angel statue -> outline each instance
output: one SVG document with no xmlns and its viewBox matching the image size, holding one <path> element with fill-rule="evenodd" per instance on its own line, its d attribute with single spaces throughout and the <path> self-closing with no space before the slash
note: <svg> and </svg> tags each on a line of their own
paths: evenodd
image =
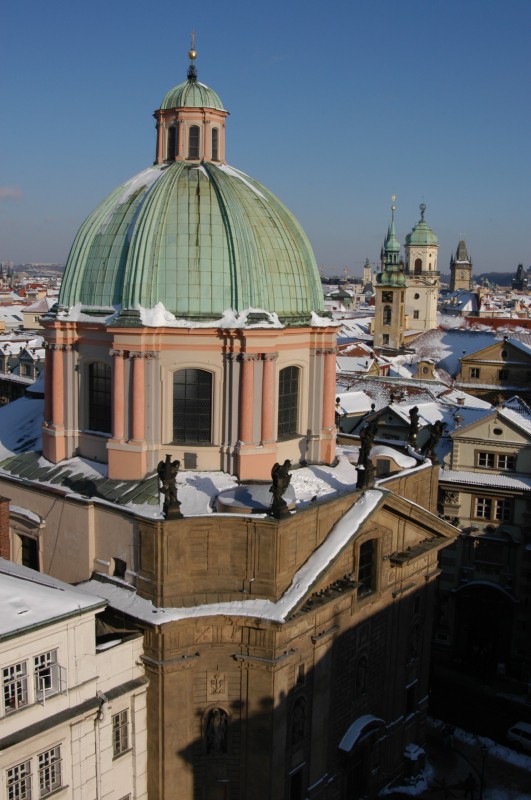
<svg viewBox="0 0 531 800">
<path fill-rule="evenodd" d="M 166 459 L 158 464 L 157 471 L 160 482 L 159 492 L 164 496 L 163 511 L 163 517 L 179 518 L 183 516 L 180 512 L 180 503 L 177 497 L 176 479 L 181 462 L 177 460 L 171 461 L 171 455 L 166 453 Z"/>
<path fill-rule="evenodd" d="M 291 464 L 290 460 L 285 460 L 283 464 L 275 463 L 271 471 L 272 483 L 269 491 L 273 494 L 269 514 L 277 519 L 290 515 L 287 504 L 283 497 L 291 481 L 291 475 L 289 471 Z"/>
</svg>

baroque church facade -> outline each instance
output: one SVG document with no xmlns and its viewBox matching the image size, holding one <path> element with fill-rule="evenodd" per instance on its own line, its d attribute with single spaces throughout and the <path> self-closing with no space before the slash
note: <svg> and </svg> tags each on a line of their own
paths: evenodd
<svg viewBox="0 0 531 800">
<path fill-rule="evenodd" d="M 78 583 L 110 604 L 103 623 L 106 631 L 142 630 L 147 691 L 148 796 L 154 800 L 279 800 L 373 798 L 385 786 L 418 770 L 422 761 L 427 704 L 430 641 L 438 552 L 456 537 L 456 529 L 436 515 L 438 467 L 427 458 L 411 473 L 400 469 L 379 482 L 364 480 L 362 489 L 339 484 L 330 497 L 300 506 L 278 519 L 253 506 L 253 486 L 267 490 L 274 463 L 332 468 L 336 461 L 335 396 L 335 327 L 325 315 L 318 271 L 309 242 L 293 215 L 260 183 L 225 162 L 226 112 L 217 93 L 198 81 L 193 50 L 187 79 L 168 92 L 157 113 L 156 163 L 113 192 L 84 222 L 72 246 L 57 308 L 43 319 L 47 352 L 42 447 L 3 462 L 0 490 L 18 508 L 0 554 L 24 560 L 24 540 L 31 541 L 39 569 Z M 219 471 L 236 476 L 241 503 L 235 511 L 218 502 L 215 513 L 170 516 L 119 502 L 141 494 L 164 456 L 215 488 L 209 475 Z M 387 263 L 390 287 L 381 282 L 378 291 L 399 292 L 397 320 L 403 319 L 405 283 L 391 236 Z M 96 463 L 104 479 L 72 476 L 73 463 Z M 120 800 L 120 786 L 108 798 Z"/>
</svg>

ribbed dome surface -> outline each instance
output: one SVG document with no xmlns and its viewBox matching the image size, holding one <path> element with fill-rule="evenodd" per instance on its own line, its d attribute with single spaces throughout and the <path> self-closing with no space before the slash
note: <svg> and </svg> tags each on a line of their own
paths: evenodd
<svg viewBox="0 0 531 800">
<path fill-rule="evenodd" d="M 313 311 L 322 311 L 323 297 L 317 266 L 309 242 L 295 218 L 273 194 L 252 178 L 227 165 L 175 163 L 150 167 L 111 193 L 89 216 L 76 235 L 67 263 L 59 301 L 64 308 L 80 303 L 89 306 L 120 306 L 124 309 L 132 309 L 139 305 L 150 308 L 160 302 L 179 318 L 218 319 L 227 308 L 239 311 L 252 307 L 275 312 L 287 321 L 301 322 Z"/>
<path fill-rule="evenodd" d="M 406 236 L 406 245 L 432 245 L 434 246 L 438 244 L 438 239 L 424 219 L 421 219 L 417 225 L 412 229 L 411 233 Z"/>
<path fill-rule="evenodd" d="M 207 86 L 195 80 L 188 79 L 171 89 L 165 96 L 161 105 L 161 109 L 184 108 L 211 108 L 224 111 L 221 100 L 216 92 Z"/>
</svg>

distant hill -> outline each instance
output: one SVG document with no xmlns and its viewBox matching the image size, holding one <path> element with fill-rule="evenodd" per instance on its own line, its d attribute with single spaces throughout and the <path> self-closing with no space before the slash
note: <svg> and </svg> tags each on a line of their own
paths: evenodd
<svg viewBox="0 0 531 800">
<path fill-rule="evenodd" d="M 481 273 L 472 275 L 474 282 L 481 284 L 482 279 L 488 280 L 491 284 L 510 288 L 513 277 L 515 276 L 516 270 L 513 272 L 493 272 Z M 443 283 L 450 284 L 450 274 L 441 274 L 441 280 Z"/>
</svg>

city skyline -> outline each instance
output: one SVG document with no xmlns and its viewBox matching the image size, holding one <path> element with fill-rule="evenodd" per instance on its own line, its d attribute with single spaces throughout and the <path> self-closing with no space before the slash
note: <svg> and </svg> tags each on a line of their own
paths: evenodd
<svg viewBox="0 0 531 800">
<path fill-rule="evenodd" d="M 94 3 L 83 8 L 58 0 L 43 8 L 32 0 L 22 8 L 4 10 L 4 63 L 12 65 L 0 89 L 5 116 L 1 136 L 5 157 L 0 179 L 0 261 L 63 263 L 82 220 L 111 190 L 154 162 L 155 130 L 152 114 L 167 91 L 186 78 L 191 30 L 196 30 L 198 79 L 217 91 L 230 114 L 227 126 L 227 161 L 267 185 L 288 207 L 303 225 L 324 274 L 359 273 L 366 258 L 375 266 L 390 218 L 391 195 L 396 194 L 396 229 L 401 244 L 420 216 L 419 203 L 427 203 L 426 220 L 439 238 L 439 269 L 445 273 L 460 238 L 465 238 L 476 272 L 515 271 L 518 264 L 530 265 L 525 194 L 531 175 L 530 159 L 523 158 L 531 114 L 526 98 L 530 61 L 526 40 L 531 8 L 527 0 L 449 3 L 335 2 L 325 9 L 317 2 L 270 3 L 266 11 L 236 0 L 222 15 L 214 2 L 176 12 L 172 3 L 161 0 L 156 18 L 139 2 Z"/>
</svg>

